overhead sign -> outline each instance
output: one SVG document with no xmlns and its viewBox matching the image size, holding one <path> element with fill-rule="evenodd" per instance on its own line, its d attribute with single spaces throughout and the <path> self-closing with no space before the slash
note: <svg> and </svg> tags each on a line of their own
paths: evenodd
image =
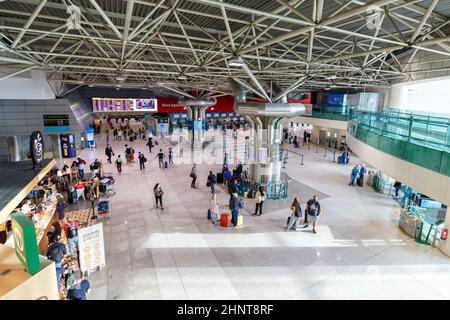
<svg viewBox="0 0 450 320">
<path fill-rule="evenodd" d="M 69 121 L 69 115 L 67 114 L 45 114 L 43 115 L 44 127 L 44 131 L 48 132 L 61 131 L 66 131 L 70 130 Z"/>
<path fill-rule="evenodd" d="M 85 228 L 80 229 L 78 235 L 79 242 L 80 262 L 80 270 L 83 272 L 93 272 L 98 270 L 102 268 L 106 265 L 105 260 L 104 238 L 103 231 L 103 224 L 99 223 Z"/>
<path fill-rule="evenodd" d="M 145 99 L 119 98 L 99 98 L 96 97 L 92 98 L 93 112 L 105 112 L 128 111 L 151 112 L 157 112 L 157 99 L 153 98 Z"/>
<path fill-rule="evenodd" d="M 40 131 L 33 131 L 30 137 L 30 154 L 32 158 L 34 163 L 39 164 L 43 161 L 44 157 L 44 142 L 42 134 Z"/>
<path fill-rule="evenodd" d="M 15 252 L 19 260 L 22 264 L 28 273 L 32 275 L 40 271 L 40 263 L 38 249 L 37 244 L 36 233 L 34 224 L 30 221 L 24 213 L 20 212 L 15 212 L 17 213 L 12 214 L 12 226 L 14 237 Z"/>
</svg>

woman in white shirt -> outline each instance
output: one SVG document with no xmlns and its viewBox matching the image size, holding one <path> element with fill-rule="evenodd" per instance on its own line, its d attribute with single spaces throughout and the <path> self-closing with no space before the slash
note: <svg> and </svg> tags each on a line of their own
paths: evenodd
<svg viewBox="0 0 450 320">
<path fill-rule="evenodd" d="M 255 211 L 254 215 L 261 215 L 262 214 L 262 210 L 263 204 L 266 198 L 266 194 L 261 186 L 255 197 L 255 202 L 256 206 L 255 207 Z M 259 210 L 259 214 L 258 213 Z"/>
<path fill-rule="evenodd" d="M 211 198 L 210 201 L 210 205 L 209 209 L 211 214 L 211 219 L 212 223 L 216 223 L 219 222 L 219 208 L 217 200 L 217 194 L 215 193 L 213 193 Z"/>
</svg>

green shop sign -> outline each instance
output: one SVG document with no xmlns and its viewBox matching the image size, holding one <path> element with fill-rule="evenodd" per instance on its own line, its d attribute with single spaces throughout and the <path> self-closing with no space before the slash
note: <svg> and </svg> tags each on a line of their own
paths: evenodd
<svg viewBox="0 0 450 320">
<path fill-rule="evenodd" d="M 12 224 L 14 236 L 15 250 L 17 256 L 19 260 L 25 268 L 28 273 L 32 275 L 40 271 L 40 263 L 38 250 L 36 236 L 35 227 L 33 223 L 21 212 L 17 212 L 12 215 Z"/>
</svg>

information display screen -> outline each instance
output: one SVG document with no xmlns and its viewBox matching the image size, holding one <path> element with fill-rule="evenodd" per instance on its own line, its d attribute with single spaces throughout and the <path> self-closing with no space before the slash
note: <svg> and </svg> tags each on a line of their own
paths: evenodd
<svg viewBox="0 0 450 320">
<path fill-rule="evenodd" d="M 157 112 L 157 99 L 143 99 L 121 98 L 99 98 L 96 97 L 92 98 L 93 112 L 123 112 L 132 111 L 153 112 Z"/>
</svg>

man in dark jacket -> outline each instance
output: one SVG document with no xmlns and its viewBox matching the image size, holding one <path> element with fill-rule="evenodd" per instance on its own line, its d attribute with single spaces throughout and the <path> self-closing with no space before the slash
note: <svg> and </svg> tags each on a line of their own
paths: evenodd
<svg viewBox="0 0 450 320">
<path fill-rule="evenodd" d="M 110 164 L 112 163 L 111 161 L 111 157 L 115 155 L 113 151 L 111 146 L 109 145 L 108 145 L 105 150 L 105 155 L 109 158 L 107 159 Z"/>
<path fill-rule="evenodd" d="M 145 163 L 147 160 L 144 155 L 140 151 L 138 157 L 140 166 L 140 170 L 145 170 Z"/>
<path fill-rule="evenodd" d="M 53 242 L 49 245 L 47 249 L 46 256 L 49 260 L 51 260 L 55 262 L 57 281 L 58 286 L 58 290 L 60 289 L 60 285 L 61 277 L 63 273 L 62 262 L 67 253 L 67 250 L 65 244 L 61 242 L 61 238 L 60 236 L 56 236 Z"/>
<path fill-rule="evenodd" d="M 229 205 L 230 211 L 231 209 L 232 217 L 231 222 L 233 223 L 236 228 L 237 225 L 237 221 L 239 213 L 239 211 L 241 207 L 241 202 L 239 198 L 237 193 L 233 193 L 230 200 Z"/>
<path fill-rule="evenodd" d="M 211 170 L 207 179 L 209 187 L 211 188 L 211 192 L 214 193 L 215 193 L 215 185 L 217 181 L 216 182 L 216 177 L 212 172 Z"/>
</svg>

